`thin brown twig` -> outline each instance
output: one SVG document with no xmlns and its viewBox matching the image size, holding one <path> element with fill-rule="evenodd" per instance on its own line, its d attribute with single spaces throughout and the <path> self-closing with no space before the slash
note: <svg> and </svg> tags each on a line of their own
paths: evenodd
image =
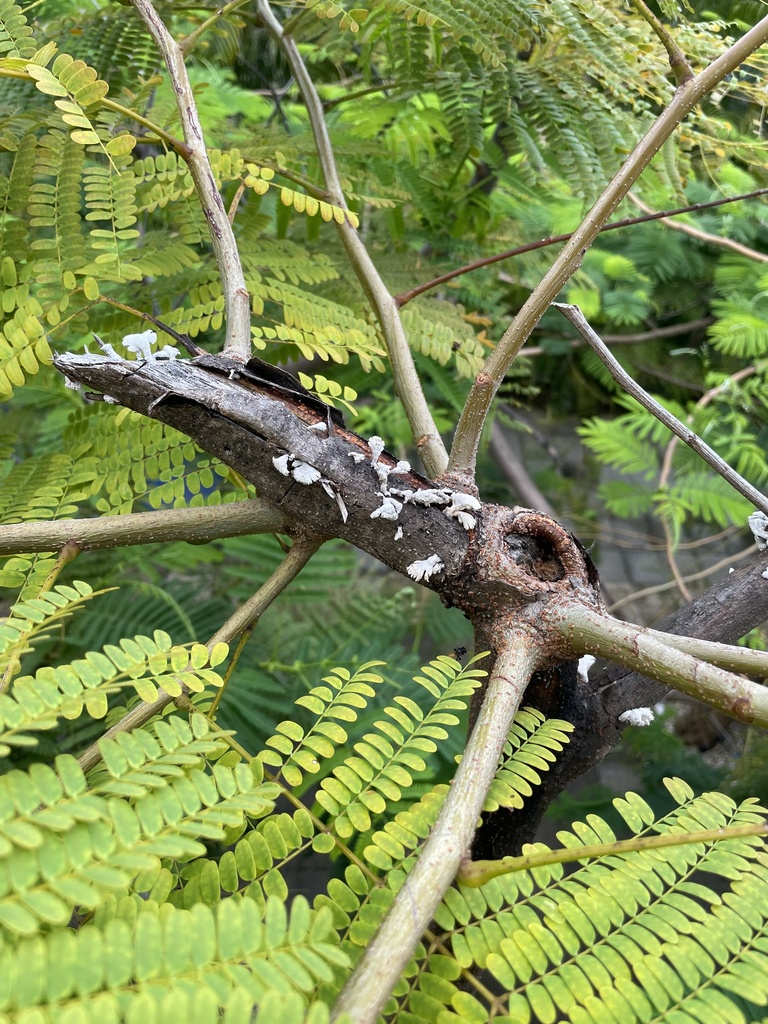
<svg viewBox="0 0 768 1024">
<path fill-rule="evenodd" d="M 395 300 L 400 308 L 421 294 L 455 278 L 490 265 L 533 251 L 570 240 L 574 232 L 569 232 L 528 243 L 493 255 L 476 260 L 447 272 L 396 296 Z M 599 234 L 607 232 L 680 215 L 714 208 L 738 201 L 744 201 L 768 194 L 768 188 L 761 188 L 748 193 L 656 212 L 609 223 L 601 227 Z"/>
<path fill-rule="evenodd" d="M 683 222 L 677 222 L 657 217 L 665 226 L 708 244 L 728 249 L 757 262 L 768 262 L 768 255 L 736 241 L 722 236 L 710 233 Z M 651 215 L 655 215 L 655 211 L 633 193 L 629 192 L 627 198 L 640 209 Z"/>
<path fill-rule="evenodd" d="M 750 546 L 742 551 L 723 558 L 706 569 L 693 574 L 689 574 L 683 577 L 684 582 L 689 583 L 704 579 L 717 573 L 723 569 L 732 567 L 734 563 L 741 561 L 755 554 L 754 546 Z M 675 581 L 666 581 L 665 583 L 654 585 L 632 593 L 614 602 L 608 607 L 607 611 L 612 614 L 619 608 L 638 600 L 672 589 L 675 585 Z"/>
</svg>

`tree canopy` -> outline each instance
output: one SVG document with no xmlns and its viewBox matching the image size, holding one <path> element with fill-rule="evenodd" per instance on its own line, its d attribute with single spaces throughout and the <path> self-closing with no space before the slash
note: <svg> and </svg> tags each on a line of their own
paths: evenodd
<svg viewBox="0 0 768 1024">
<path fill-rule="evenodd" d="M 768 534 L 765 82 L 768 21 L 759 2 L 440 1 L 164 3 L 141 0 L 0 0 L 0 582 L 6 596 L 0 648 L 0 1021 L 393 1021 L 669 1021 L 758 1019 L 768 999 L 764 952 L 768 913 L 761 780 L 704 792 L 668 777 L 662 797 L 618 795 L 609 814 L 573 821 L 553 849 L 536 840 L 542 815 L 566 786 L 652 717 L 651 707 L 672 687 L 753 728 L 768 726 L 762 624 L 768 616 Z M 654 565 L 648 595 L 608 567 L 625 542 Z M 583 655 L 606 660 L 589 676 Z M 611 614 L 629 606 L 638 625 Z"/>
</svg>

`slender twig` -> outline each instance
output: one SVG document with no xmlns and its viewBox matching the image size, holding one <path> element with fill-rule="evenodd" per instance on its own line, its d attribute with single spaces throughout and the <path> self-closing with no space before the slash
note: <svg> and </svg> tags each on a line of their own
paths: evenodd
<svg viewBox="0 0 768 1024">
<path fill-rule="evenodd" d="M 397 392 L 404 409 L 418 449 L 427 472 L 432 477 L 439 476 L 447 467 L 448 455 L 426 400 L 395 300 L 384 283 L 357 231 L 345 218 L 341 223 L 335 222 L 348 258 L 376 314 L 387 349 Z M 347 208 L 325 119 L 322 102 L 294 39 L 283 27 L 273 13 L 267 0 L 257 0 L 257 9 L 265 27 L 285 55 L 303 98 L 315 141 L 316 150 L 330 201 L 343 209 Z"/>
<path fill-rule="evenodd" d="M 481 268 L 533 251 L 570 240 L 574 232 L 570 232 L 556 235 L 522 245 L 509 250 L 476 260 L 447 272 L 396 296 L 395 300 L 400 308 L 421 294 L 453 279 Z M 768 194 L 768 188 L 763 188 L 747 193 L 702 203 L 693 204 L 668 210 L 620 220 L 603 225 L 598 233 L 603 233 L 636 225 L 669 218 L 683 214 L 702 211 L 735 202 L 759 197 Z"/>
<path fill-rule="evenodd" d="M 97 301 L 111 305 L 152 324 L 182 345 L 191 355 L 196 356 L 205 354 L 205 350 L 196 345 L 189 337 L 178 332 L 150 314 L 127 305 L 109 297 L 100 295 Z"/>
<path fill-rule="evenodd" d="M 582 604 L 575 603 L 556 610 L 550 621 L 568 641 L 574 651 L 606 658 L 687 694 L 743 722 L 768 727 L 768 688 L 684 653 L 668 637 L 598 612 Z"/>
<path fill-rule="evenodd" d="M 768 254 L 763 253 L 736 241 L 722 236 L 710 233 L 683 222 L 677 222 L 658 217 L 665 226 L 683 233 L 705 243 L 731 250 L 745 257 L 758 262 L 768 262 Z M 656 213 L 649 206 L 633 193 L 629 192 L 627 198 L 639 208 L 649 214 Z"/>
<path fill-rule="evenodd" d="M 588 323 L 577 306 L 563 303 L 553 303 L 582 335 L 609 370 L 612 376 L 625 390 L 674 434 L 682 440 L 735 489 L 757 508 L 768 514 L 768 498 L 742 477 L 696 434 L 665 409 L 637 384 L 631 376 L 623 369 Z"/>
<path fill-rule="evenodd" d="M 473 478 L 478 444 L 490 405 L 510 365 L 549 306 L 581 264 L 584 255 L 609 217 L 674 130 L 700 100 L 768 39 L 768 15 L 699 74 L 679 87 L 670 103 L 634 149 L 560 253 L 521 309 L 475 380 L 458 423 L 448 469 L 458 476 Z"/>
<path fill-rule="evenodd" d="M 225 354 L 243 361 L 248 359 L 251 351 L 249 298 L 235 238 L 220 194 L 216 186 L 192 89 L 184 62 L 184 54 L 157 13 L 150 0 L 130 0 L 151 33 L 165 60 L 181 120 L 185 142 L 189 151 L 183 155 L 189 168 L 203 211 L 207 219 L 225 300 L 226 316 L 226 329 Z"/>
<path fill-rule="evenodd" d="M 610 334 L 603 335 L 604 342 L 613 345 L 645 344 L 652 341 L 675 337 L 688 334 L 706 327 L 714 322 L 714 317 L 704 317 L 692 321 L 651 329 L 646 331 L 624 334 Z M 524 348 L 521 354 L 528 358 L 551 354 L 545 346 L 531 346 Z M 575 350 L 583 347 L 587 342 L 581 338 L 568 340 L 570 348 Z"/>
<path fill-rule="evenodd" d="M 633 6 L 641 17 L 646 21 L 666 49 L 668 55 L 670 68 L 674 76 L 677 85 L 679 86 L 692 79 L 693 73 L 690 63 L 682 50 L 675 41 L 661 21 L 648 7 L 643 0 L 631 0 Z"/>
<path fill-rule="evenodd" d="M 224 537 L 285 531 L 286 523 L 283 515 L 264 499 L 259 498 L 197 508 L 175 509 L 82 519 L 72 519 L 4 525 L 0 535 L 0 556 L 55 551 L 63 548 L 68 543 L 75 543 L 82 550 L 86 550 L 178 541 L 200 543 Z"/>
<path fill-rule="evenodd" d="M 494 860 L 467 861 L 462 867 L 458 879 L 461 884 L 468 887 L 479 887 L 496 876 L 558 863 L 570 863 L 588 859 L 603 858 L 697 843 L 708 843 L 726 841 L 754 835 L 759 836 L 768 834 L 768 822 L 758 823 L 689 832 L 669 833 L 647 836 L 639 836 L 614 842 L 533 852 Z"/>
<path fill-rule="evenodd" d="M 351 1024 L 373 1024 L 412 955 L 446 890 L 453 881 L 469 847 L 490 784 L 497 768 L 504 743 L 532 672 L 536 669 L 538 660 L 530 635 L 522 633 L 509 637 L 497 658 L 478 719 L 444 804 L 414 867 L 408 876 L 373 939 L 358 962 L 332 1010 L 332 1021 L 347 1012 Z"/>
<path fill-rule="evenodd" d="M 227 620 L 206 644 L 210 651 L 218 642 L 229 642 L 249 624 L 244 618 L 243 609 L 248 606 L 251 616 L 257 619 L 278 596 L 294 579 L 316 551 L 319 545 L 313 538 L 297 539 L 284 560 L 253 596 Z M 114 725 L 106 730 L 98 742 L 91 745 L 77 759 L 83 771 L 90 771 L 101 759 L 98 743 L 102 740 L 140 727 L 164 709 L 174 699 L 162 690 L 157 700 L 151 703 L 142 702 L 128 712 Z M 182 695 L 188 695 L 188 688 L 182 684 Z"/>
</svg>

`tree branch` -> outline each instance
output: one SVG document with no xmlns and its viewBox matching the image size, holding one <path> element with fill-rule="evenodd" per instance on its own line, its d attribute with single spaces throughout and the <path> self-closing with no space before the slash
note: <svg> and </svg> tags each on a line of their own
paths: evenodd
<svg viewBox="0 0 768 1024">
<path fill-rule="evenodd" d="M 482 708 L 444 804 L 414 867 L 409 874 L 373 939 L 361 957 L 333 1007 L 332 1021 L 347 1012 L 351 1024 L 373 1024 L 411 957 L 445 892 L 453 881 L 470 847 L 473 835 L 488 789 L 497 769 L 502 750 L 529 679 L 538 662 L 536 642 L 527 631 L 508 636 L 497 657 Z"/>
<path fill-rule="evenodd" d="M 480 268 L 555 244 L 568 241 L 574 234 L 570 232 L 552 236 L 516 247 L 493 255 L 476 260 L 447 272 L 396 296 L 395 301 L 400 308 L 419 295 L 453 279 Z M 768 188 L 763 188 L 747 193 L 702 203 L 693 204 L 668 210 L 620 220 L 602 226 L 598 234 L 657 220 L 662 220 L 683 214 L 715 208 L 731 203 L 759 197 L 768 193 Z"/>
<path fill-rule="evenodd" d="M 251 352 L 249 298 L 235 238 L 213 175 L 191 85 L 186 70 L 183 51 L 170 34 L 150 0 L 130 0 L 151 33 L 165 61 L 181 119 L 184 137 L 188 151 L 182 154 L 190 170 L 200 202 L 208 224 L 225 300 L 226 318 L 226 332 L 225 353 L 245 363 Z"/>
<path fill-rule="evenodd" d="M 257 498 L 214 506 L 136 513 L 87 519 L 70 519 L 47 522 L 28 522 L 3 526 L 0 536 L 0 556 L 61 550 L 67 543 L 75 543 L 82 551 L 144 544 L 183 541 L 199 543 L 225 537 L 260 533 L 285 532 L 286 518 L 266 500 Z"/>
<path fill-rule="evenodd" d="M 266 609 L 293 580 L 320 546 L 320 540 L 307 536 L 296 539 L 283 561 L 252 597 L 227 620 L 206 644 L 210 651 L 218 642 L 229 642 L 252 623 L 256 623 Z M 111 738 L 122 732 L 129 732 L 141 726 L 163 710 L 174 699 L 161 690 L 161 695 L 152 703 L 142 702 L 132 709 L 110 728 L 104 732 L 100 740 L 88 747 L 77 759 L 82 770 L 86 772 L 93 768 L 101 759 L 99 744 L 101 740 Z M 189 690 L 182 683 L 182 696 L 188 696 Z"/>
<path fill-rule="evenodd" d="M 346 219 L 336 225 L 349 260 L 375 312 L 380 325 L 391 364 L 396 390 L 402 404 L 427 473 L 432 478 L 436 478 L 446 469 L 448 455 L 425 398 L 395 300 L 384 283 L 368 252 L 354 227 Z M 295 41 L 283 28 L 266 0 L 257 0 L 257 10 L 267 30 L 285 55 L 305 103 L 330 201 L 343 209 L 347 208 L 324 115 L 322 103 Z"/>
<path fill-rule="evenodd" d="M 449 462 L 449 471 L 460 476 L 474 477 L 477 448 L 490 405 L 511 363 L 549 306 L 582 262 L 585 253 L 608 218 L 673 131 L 694 106 L 768 38 L 767 16 L 699 74 L 679 87 L 673 99 L 632 152 L 565 246 L 519 312 L 474 382 L 457 428 Z"/>
<path fill-rule="evenodd" d="M 631 0 L 632 4 L 640 15 L 648 24 L 659 39 L 667 52 L 670 68 L 675 78 L 675 82 L 679 86 L 693 78 L 693 71 L 687 58 L 658 17 L 648 7 L 643 0 Z"/>
<path fill-rule="evenodd" d="M 756 507 L 768 515 L 768 498 L 742 477 L 694 432 L 683 424 L 642 389 L 620 365 L 590 326 L 577 306 L 561 303 L 553 303 L 586 340 L 610 372 L 612 377 L 637 401 L 675 435 L 681 439 L 736 490 Z"/>
<path fill-rule="evenodd" d="M 665 635 L 614 619 L 582 604 L 574 604 L 561 612 L 560 627 L 561 636 L 568 638 L 576 650 L 607 658 L 628 668 L 648 674 L 669 688 L 678 689 L 741 721 L 768 727 L 768 688 L 691 656 L 670 643 Z"/>
</svg>

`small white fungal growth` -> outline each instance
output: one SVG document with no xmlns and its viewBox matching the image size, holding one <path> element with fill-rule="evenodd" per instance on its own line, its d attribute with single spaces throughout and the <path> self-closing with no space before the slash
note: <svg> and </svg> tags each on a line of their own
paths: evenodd
<svg viewBox="0 0 768 1024">
<path fill-rule="evenodd" d="M 161 349 L 153 351 L 157 341 L 157 333 L 151 329 L 139 334 L 128 334 L 123 339 L 123 345 L 127 350 L 135 355 L 138 360 L 153 361 L 160 359 L 166 359 L 171 360 L 176 359 L 179 354 L 178 349 L 170 345 L 166 345 Z"/>
<path fill-rule="evenodd" d="M 401 502 L 385 494 L 381 506 L 372 512 L 370 518 L 382 518 L 387 520 L 396 521 L 398 518 L 403 506 Z"/>
<path fill-rule="evenodd" d="M 761 573 L 762 578 L 767 579 L 768 579 L 768 569 L 764 570 L 762 574 Z"/>
<path fill-rule="evenodd" d="M 309 425 L 309 429 L 314 431 L 321 432 L 327 432 L 328 428 L 328 425 L 326 421 L 317 421 L 319 422 Z"/>
<path fill-rule="evenodd" d="M 406 501 L 411 504 L 427 506 L 436 505 L 444 505 L 448 504 L 451 498 L 451 492 L 446 489 L 430 488 L 409 492 Z"/>
<path fill-rule="evenodd" d="M 371 451 L 371 461 L 372 465 L 375 465 L 385 448 L 384 442 L 380 436 L 374 435 L 367 440 Z"/>
<path fill-rule="evenodd" d="M 395 541 L 400 541 L 403 537 L 403 530 L 401 525 L 399 525 L 395 533 L 394 538 Z"/>
<path fill-rule="evenodd" d="M 309 485 L 318 482 L 321 478 L 321 472 L 314 467 L 297 459 L 293 464 L 292 471 L 293 478 L 298 482 L 305 485 Z"/>
<path fill-rule="evenodd" d="M 756 543 L 758 550 L 763 551 L 768 544 L 768 517 L 761 511 L 755 511 L 749 516 L 747 521 Z"/>
<path fill-rule="evenodd" d="M 583 683 L 587 683 L 589 679 L 589 670 L 595 662 L 595 657 L 590 655 L 585 655 L 579 659 L 577 670 L 578 679 Z"/>
<path fill-rule="evenodd" d="M 438 573 L 444 569 L 444 565 L 437 554 L 432 554 L 427 559 L 415 561 L 408 565 L 406 570 L 409 576 L 416 581 L 428 580 L 434 575 Z"/>
<path fill-rule="evenodd" d="M 648 726 L 655 718 L 652 708 L 642 708 L 628 709 L 619 716 L 618 722 L 632 726 L 641 727 Z"/>
<path fill-rule="evenodd" d="M 126 335 L 123 339 L 123 344 L 127 350 L 141 359 L 150 360 L 153 358 L 152 347 L 157 341 L 157 335 L 155 331 L 148 330 L 140 334 L 132 334 Z"/>
<path fill-rule="evenodd" d="M 478 511 L 481 507 L 481 502 L 472 495 L 461 492 L 453 492 L 451 495 L 451 503 L 449 507 L 444 509 L 444 514 L 449 517 L 457 519 L 466 531 L 473 530 L 476 524 L 476 519 L 468 510 Z"/>
<path fill-rule="evenodd" d="M 289 462 L 292 458 L 291 454 L 286 454 L 279 457 L 273 457 L 272 461 L 274 466 L 280 473 L 286 477 L 290 475 Z"/>
<path fill-rule="evenodd" d="M 120 404 L 117 399 L 113 397 L 108 395 L 103 395 L 103 402 L 109 404 L 113 404 L 117 405 Z"/>
<path fill-rule="evenodd" d="M 409 462 L 404 460 L 399 460 L 391 471 L 392 473 L 399 474 L 406 474 L 411 471 L 411 467 Z"/>
<path fill-rule="evenodd" d="M 65 375 L 64 380 L 66 388 L 76 391 L 81 391 L 82 387 L 80 383 L 70 378 Z"/>
<path fill-rule="evenodd" d="M 366 456 L 359 452 L 348 452 L 348 457 L 352 458 L 355 463 L 358 464 L 365 460 Z"/>
</svg>

